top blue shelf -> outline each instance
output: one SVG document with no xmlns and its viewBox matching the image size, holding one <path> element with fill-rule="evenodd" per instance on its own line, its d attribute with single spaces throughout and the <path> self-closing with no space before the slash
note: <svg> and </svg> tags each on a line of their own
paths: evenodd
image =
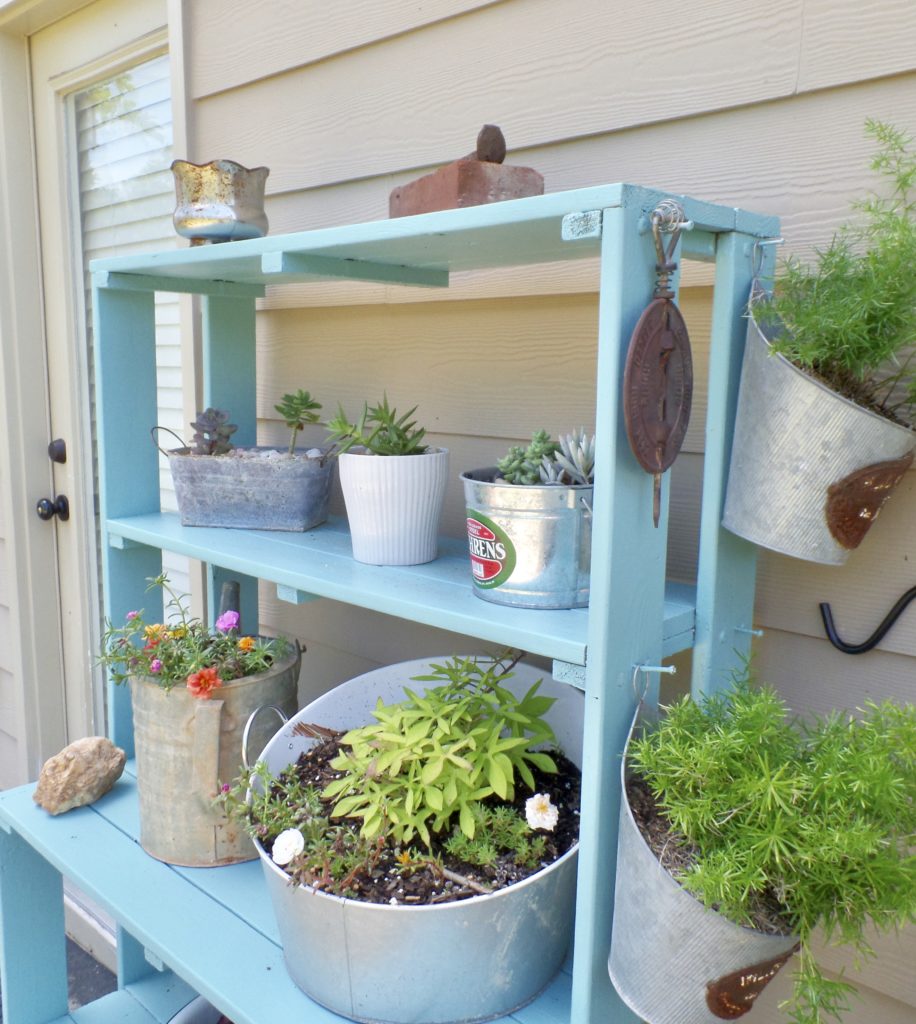
<svg viewBox="0 0 916 1024">
<path fill-rule="evenodd" d="M 348 278 L 434 286 L 447 286 L 449 272 L 558 261 L 597 255 L 601 232 L 563 231 L 563 220 L 572 215 L 636 204 L 648 213 L 664 198 L 678 199 L 695 228 L 682 237 L 683 256 L 709 260 L 715 248 L 711 235 L 736 230 L 755 237 L 770 237 L 778 231 L 778 219 L 626 184 L 617 184 L 568 191 L 487 205 L 262 238 L 148 254 L 121 256 L 93 261 L 91 268 L 102 286 L 146 288 L 153 290 L 212 291 L 206 286 L 215 282 L 250 288 L 256 295 L 264 285 L 304 279 Z"/>
</svg>

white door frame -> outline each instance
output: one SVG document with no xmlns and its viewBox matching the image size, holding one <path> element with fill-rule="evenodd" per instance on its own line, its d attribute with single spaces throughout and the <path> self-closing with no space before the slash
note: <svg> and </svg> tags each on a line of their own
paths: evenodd
<svg viewBox="0 0 916 1024">
<path fill-rule="evenodd" d="M 88 5 L 86 0 L 0 0 L 0 130 L 5 143 L 0 149 L 0 398 L 6 411 L 5 429 L 0 430 L 0 521 L 6 541 L 8 576 L 4 588 L 10 612 L 11 649 L 6 656 L 13 677 L 14 719 L 8 730 L 19 740 L 14 773 L 19 781 L 35 778 L 43 760 L 61 748 L 67 735 L 64 703 L 54 681 L 63 679 L 58 612 L 55 531 L 37 518 L 33 509 L 39 497 L 52 494 L 52 465 L 47 456 L 50 418 L 45 349 L 38 223 L 39 218 L 30 97 L 29 36 L 41 28 Z M 174 126 L 177 151 L 188 151 L 183 34 L 185 0 L 168 0 L 169 50 L 174 55 L 171 66 Z"/>
</svg>

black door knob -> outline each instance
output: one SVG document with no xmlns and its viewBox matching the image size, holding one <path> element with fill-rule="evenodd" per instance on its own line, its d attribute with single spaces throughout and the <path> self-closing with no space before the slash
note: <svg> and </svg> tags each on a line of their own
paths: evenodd
<svg viewBox="0 0 916 1024">
<path fill-rule="evenodd" d="M 54 499 L 44 498 L 37 501 L 36 510 L 39 518 L 46 521 L 50 520 L 56 515 L 63 521 L 69 520 L 69 501 L 65 495 L 59 495 Z"/>
</svg>

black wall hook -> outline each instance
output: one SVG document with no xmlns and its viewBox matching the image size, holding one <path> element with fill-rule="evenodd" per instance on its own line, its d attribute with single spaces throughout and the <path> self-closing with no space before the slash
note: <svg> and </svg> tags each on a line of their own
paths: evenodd
<svg viewBox="0 0 916 1024">
<path fill-rule="evenodd" d="M 900 597 L 881 623 L 869 638 L 858 644 L 849 644 L 840 639 L 836 631 L 829 602 L 820 603 L 819 607 L 828 639 L 838 650 L 851 655 L 865 653 L 873 649 L 883 638 L 892 627 L 909 604 L 916 596 L 916 586 L 908 590 Z"/>
</svg>

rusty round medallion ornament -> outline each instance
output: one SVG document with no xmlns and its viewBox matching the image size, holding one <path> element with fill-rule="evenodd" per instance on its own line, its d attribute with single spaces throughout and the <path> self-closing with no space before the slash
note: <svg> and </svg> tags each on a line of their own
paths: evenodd
<svg viewBox="0 0 916 1024">
<path fill-rule="evenodd" d="M 623 388 L 624 414 L 628 439 L 634 454 L 643 469 L 657 478 L 657 491 L 660 475 L 672 465 L 681 449 L 689 421 L 693 387 L 692 359 L 688 332 L 680 311 L 670 298 L 655 298 L 640 317 L 632 336 L 625 366 Z M 657 525 L 658 505 L 656 500 L 655 517 Z"/>
</svg>

